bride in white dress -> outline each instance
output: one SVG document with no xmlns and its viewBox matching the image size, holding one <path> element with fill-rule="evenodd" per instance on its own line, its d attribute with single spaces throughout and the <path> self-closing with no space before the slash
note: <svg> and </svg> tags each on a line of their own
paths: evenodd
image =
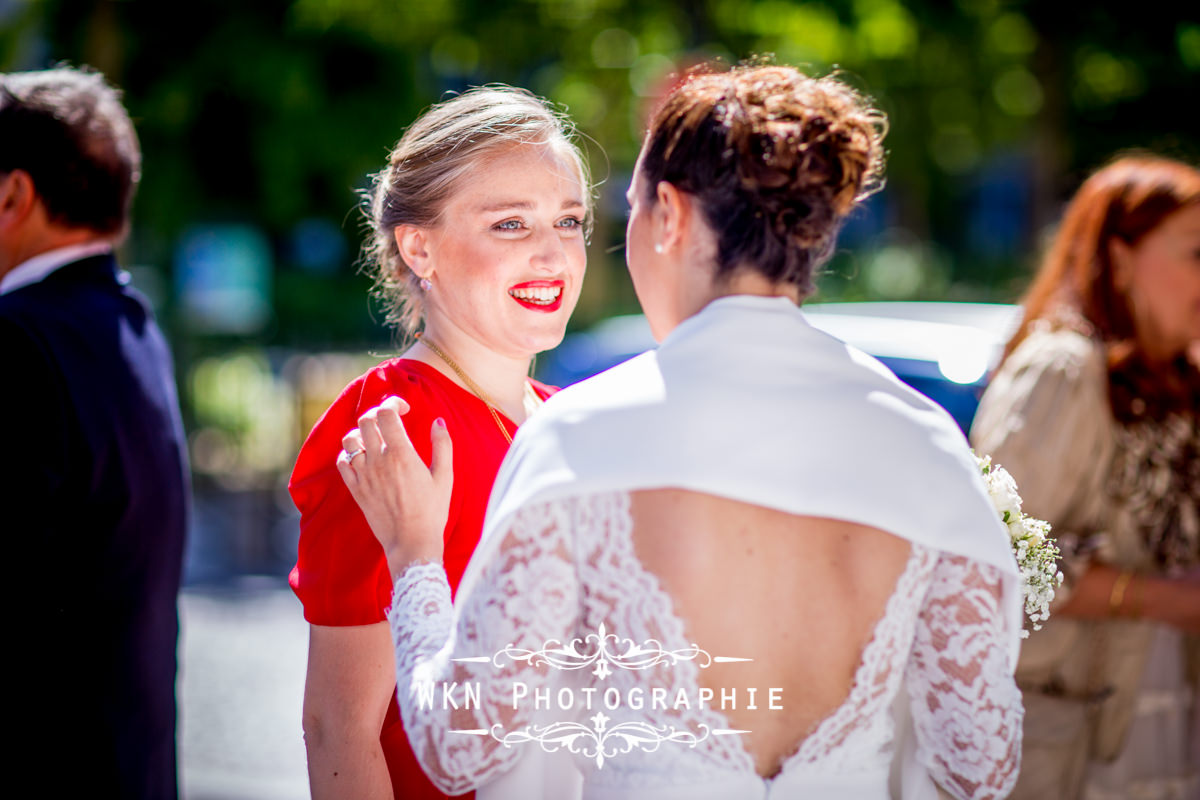
<svg viewBox="0 0 1200 800">
<path fill-rule="evenodd" d="M 399 700 L 413 749 L 433 781 L 450 794 L 481 787 L 480 797 L 759 798 L 1001 798 L 1012 788 L 1019 766 L 1022 707 L 1012 676 L 1020 625 L 1019 581 L 1007 540 L 961 433 L 948 416 L 869 357 L 811 328 L 799 308 L 844 219 L 881 178 L 883 116 L 834 78 L 811 79 L 788 67 L 757 67 L 689 77 L 656 110 L 630 189 L 626 261 L 660 348 L 556 395 L 522 428 L 498 476 L 481 540 L 453 603 L 442 567 L 438 498 L 448 496 L 451 431 L 436 430 L 433 461 L 425 465 L 406 443 L 402 399 L 389 399 L 347 435 L 338 466 L 387 554 L 396 583 L 391 613 Z"/>
</svg>

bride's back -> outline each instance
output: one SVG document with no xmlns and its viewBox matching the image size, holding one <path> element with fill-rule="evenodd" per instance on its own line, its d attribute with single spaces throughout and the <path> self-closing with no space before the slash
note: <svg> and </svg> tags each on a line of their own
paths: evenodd
<svg viewBox="0 0 1200 800">
<path fill-rule="evenodd" d="M 716 663 L 700 672 L 700 684 L 720 698 L 722 689 L 758 687 L 757 709 L 749 710 L 745 701 L 723 711 L 733 728 L 748 730 L 744 740 L 760 775 L 772 775 L 805 737 L 848 696 L 863 650 L 905 567 L 911 549 L 908 542 L 877 529 L 843 521 L 799 516 L 695 492 L 662 488 L 631 494 L 634 550 L 644 567 L 655 575 L 669 596 L 690 640 L 713 655 L 747 658 L 753 661 Z M 768 689 L 779 688 L 783 711 L 770 709 Z"/>
</svg>

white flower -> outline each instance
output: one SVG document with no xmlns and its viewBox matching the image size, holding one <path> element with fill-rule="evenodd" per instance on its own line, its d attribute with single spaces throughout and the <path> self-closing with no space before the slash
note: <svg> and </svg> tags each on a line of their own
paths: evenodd
<svg viewBox="0 0 1200 800">
<path fill-rule="evenodd" d="M 1057 570 L 1058 549 L 1050 535 L 1050 524 L 1026 515 L 1021 510 L 1021 500 L 1015 481 L 1009 473 L 1000 466 L 992 464 L 990 456 L 976 458 L 992 502 L 1000 518 L 1007 527 L 1020 574 L 1025 613 L 1034 630 L 1039 630 L 1042 622 L 1049 618 L 1049 604 L 1054 599 L 1055 589 L 1063 583 L 1063 573 Z M 1021 630 L 1022 639 L 1029 635 L 1028 630 Z"/>
<path fill-rule="evenodd" d="M 1039 544 L 1047 538 L 1050 528 L 1049 524 L 1042 520 L 1039 520 L 1029 516 L 1022 515 L 1021 524 L 1024 536 L 1033 541 Z"/>
<path fill-rule="evenodd" d="M 989 494 L 995 507 L 1000 513 L 1003 520 L 1007 523 L 1018 518 L 1021 512 L 1021 499 L 1018 493 L 1016 482 L 1008 472 L 999 466 L 992 466 L 985 476 Z"/>
</svg>

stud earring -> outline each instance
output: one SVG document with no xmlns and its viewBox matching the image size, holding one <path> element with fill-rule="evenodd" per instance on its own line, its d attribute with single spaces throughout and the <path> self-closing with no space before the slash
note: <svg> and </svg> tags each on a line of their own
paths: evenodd
<svg viewBox="0 0 1200 800">
<path fill-rule="evenodd" d="M 419 286 L 423 292 L 428 293 L 432 288 L 432 282 L 428 278 L 422 277 L 419 282 Z"/>
<path fill-rule="evenodd" d="M 658 254 L 662 254 L 664 251 L 663 245 L 660 243 L 656 243 L 654 247 L 654 251 Z"/>
</svg>

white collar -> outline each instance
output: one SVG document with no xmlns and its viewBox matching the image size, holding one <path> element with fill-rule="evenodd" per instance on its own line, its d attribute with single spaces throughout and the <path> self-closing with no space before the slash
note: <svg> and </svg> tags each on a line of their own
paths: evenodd
<svg viewBox="0 0 1200 800">
<path fill-rule="evenodd" d="M 32 284 L 39 282 L 58 269 L 68 264 L 93 256 L 112 251 L 112 244 L 107 241 L 90 241 L 79 244 L 70 245 L 43 252 L 19 264 L 0 279 L 0 296 Z"/>
</svg>

